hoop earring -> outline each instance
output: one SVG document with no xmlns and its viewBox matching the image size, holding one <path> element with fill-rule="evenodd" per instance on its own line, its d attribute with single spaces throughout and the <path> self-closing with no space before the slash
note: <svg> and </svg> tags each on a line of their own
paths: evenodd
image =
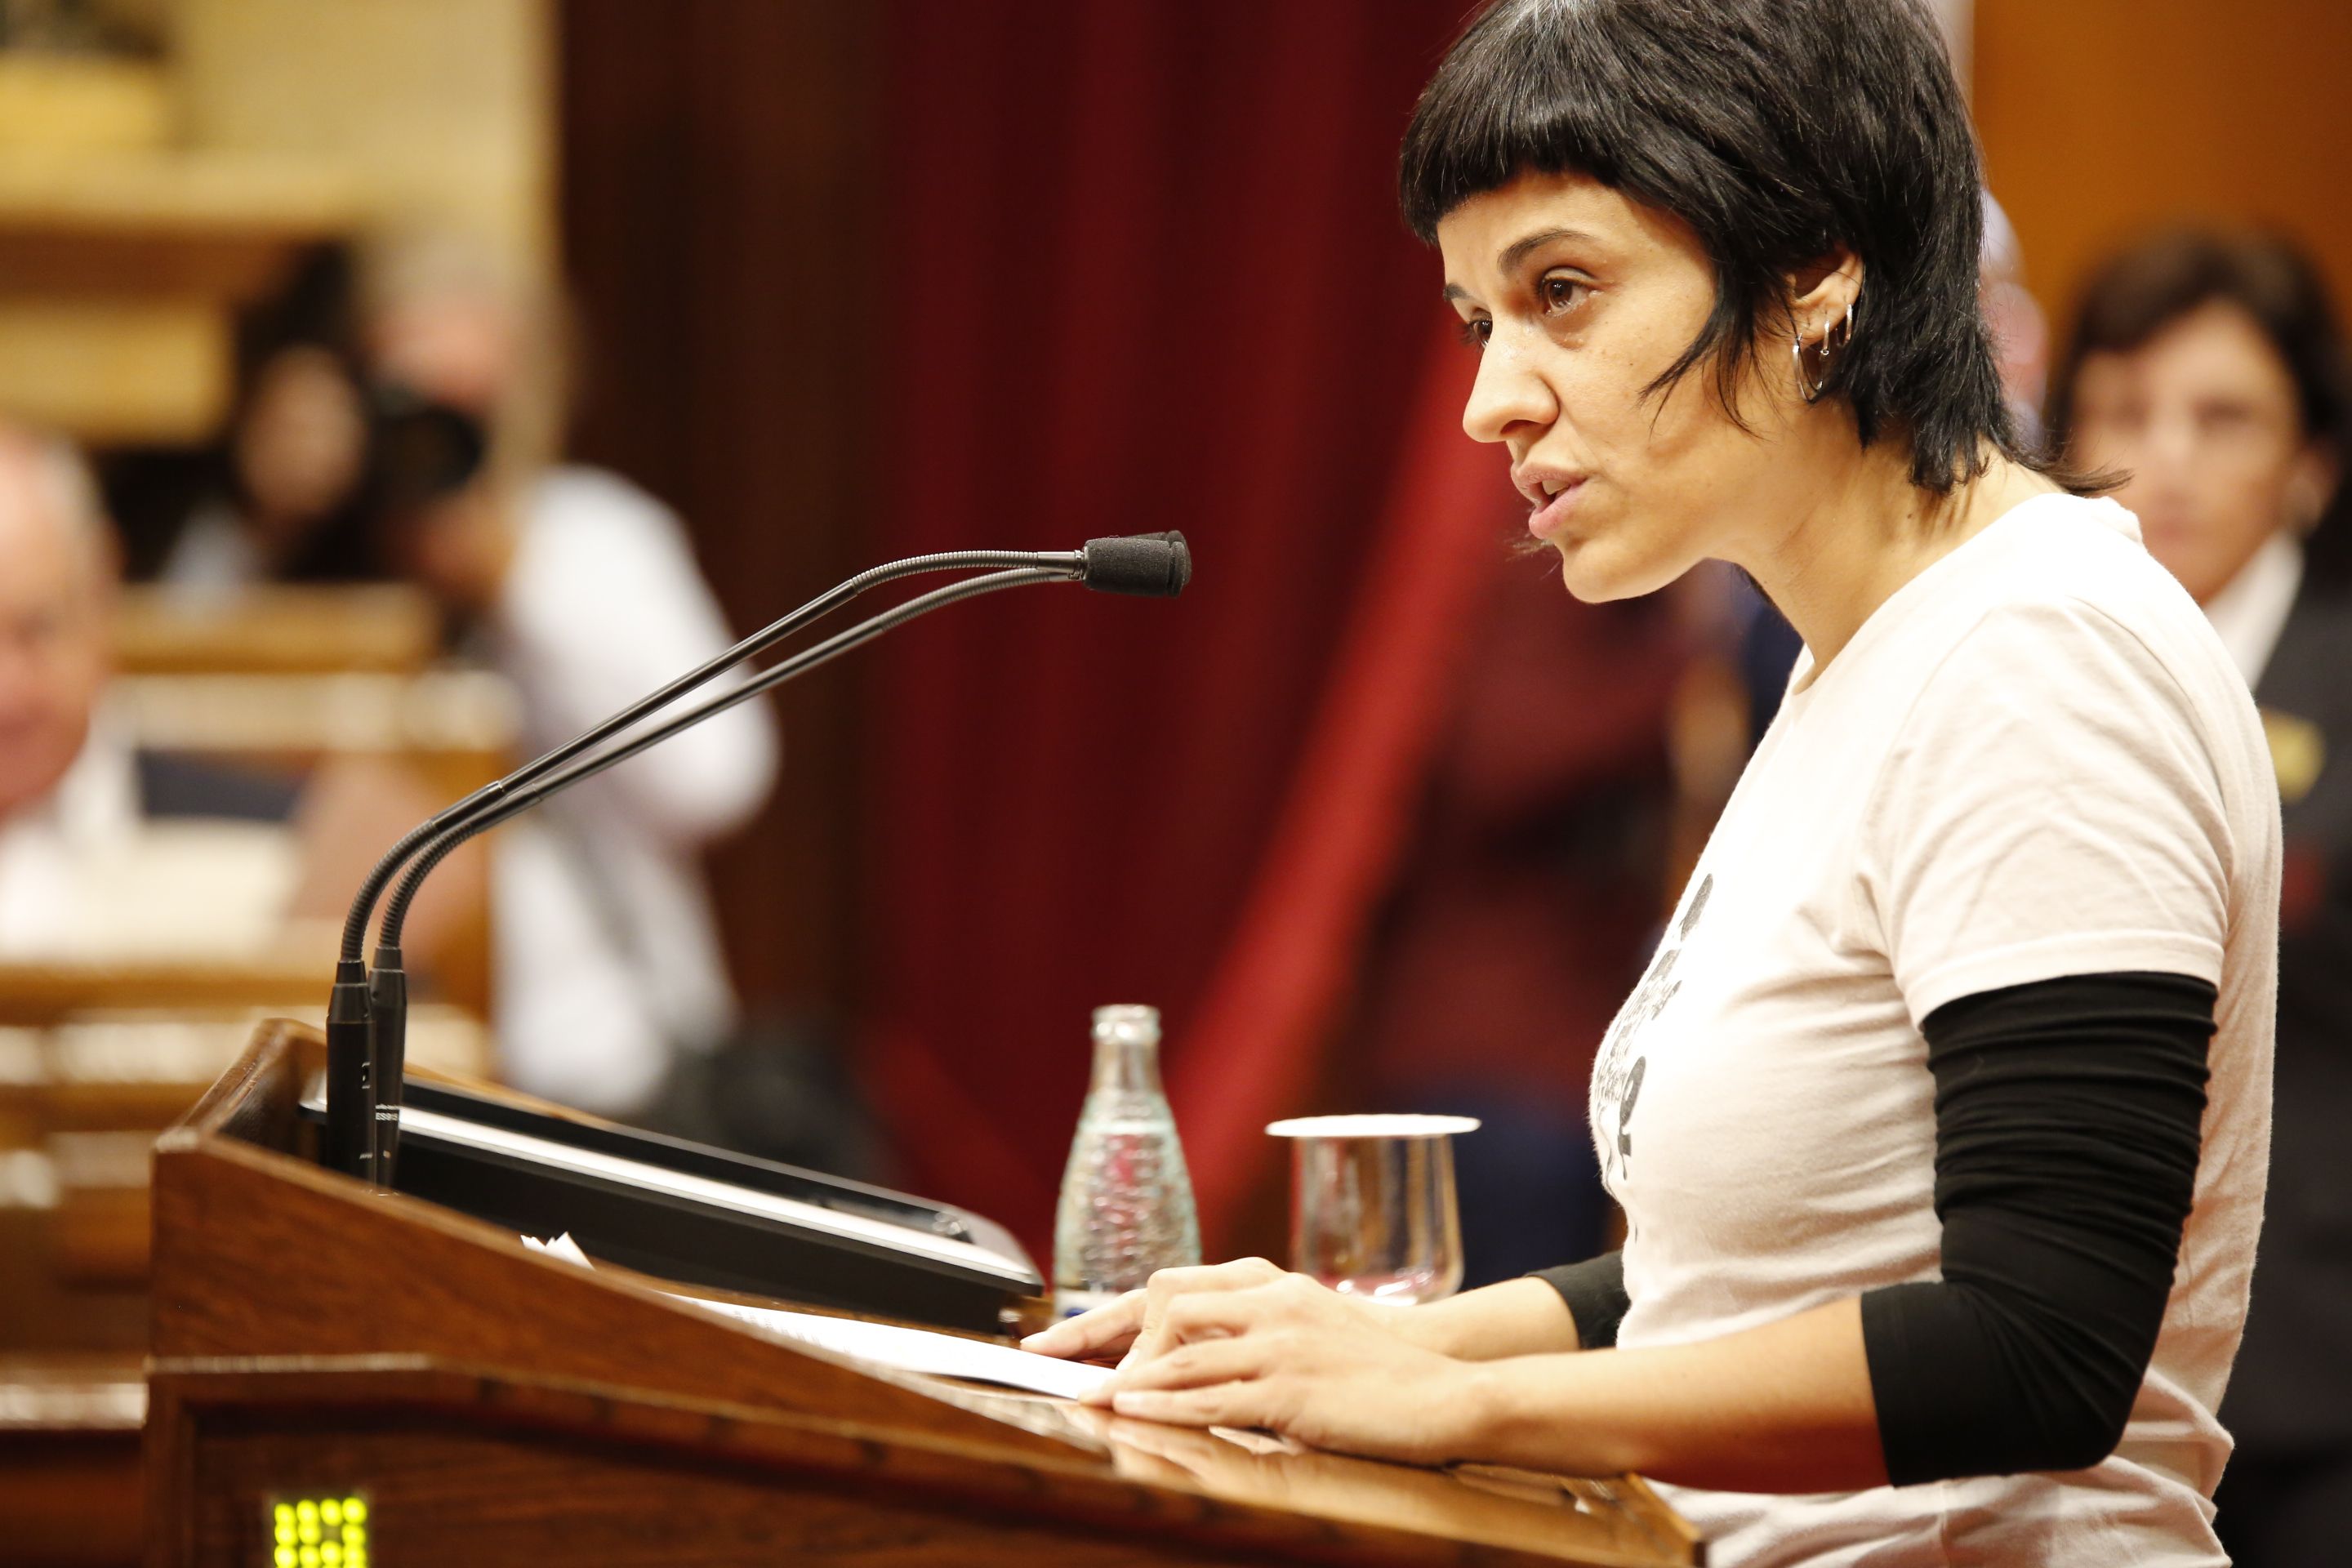
<svg viewBox="0 0 2352 1568">
<path fill-rule="evenodd" d="M 1809 405 L 1818 403 L 1829 382 L 1826 374 L 1816 384 L 1808 374 L 1803 363 L 1804 342 L 1801 331 L 1792 329 L 1792 357 L 1798 386 L 1803 401 Z M 1828 350 L 1825 332 L 1822 345 L 1825 356 Z"/>
</svg>

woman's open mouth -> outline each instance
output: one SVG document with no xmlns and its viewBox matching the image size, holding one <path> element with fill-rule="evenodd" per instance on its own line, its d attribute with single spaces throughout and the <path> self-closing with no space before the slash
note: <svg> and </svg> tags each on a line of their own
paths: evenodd
<svg viewBox="0 0 2352 1568">
<path fill-rule="evenodd" d="M 1586 482 L 1582 478 L 1541 480 L 1536 494 L 1529 497 L 1531 508 L 1528 524 L 1529 533 L 1539 539 L 1549 540 L 1563 527 Z"/>
</svg>

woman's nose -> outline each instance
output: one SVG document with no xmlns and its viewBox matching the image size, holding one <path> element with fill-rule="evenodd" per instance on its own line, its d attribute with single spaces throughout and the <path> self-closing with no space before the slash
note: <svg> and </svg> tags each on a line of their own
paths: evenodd
<svg viewBox="0 0 2352 1568">
<path fill-rule="evenodd" d="M 1463 429 L 1472 439 L 1487 443 L 1502 443 L 1513 428 L 1526 424 L 1547 429 L 1558 416 L 1558 401 L 1525 355 L 1498 338 L 1490 342 L 1480 356 L 1477 374 L 1463 416 Z"/>
</svg>

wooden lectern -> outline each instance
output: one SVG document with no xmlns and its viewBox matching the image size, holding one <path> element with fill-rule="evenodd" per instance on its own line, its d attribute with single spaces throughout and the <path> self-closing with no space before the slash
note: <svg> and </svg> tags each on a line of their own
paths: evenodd
<svg viewBox="0 0 2352 1568">
<path fill-rule="evenodd" d="M 1702 1561 L 1696 1538 L 1637 1479 L 1588 1483 L 1481 1468 L 1433 1471 L 1299 1450 L 1269 1439 L 1107 1420 L 1063 1402 L 881 1370 L 754 1331 L 665 1294 L 646 1275 L 576 1267 L 530 1251 L 509 1232 L 411 1196 L 382 1193 L 312 1163 L 298 1099 L 324 1059 L 315 1033 L 275 1023 L 156 1149 L 148 1467 L 151 1563 L 331 1568 L 492 1563 L 1267 1563 L 1682 1564 Z"/>
</svg>

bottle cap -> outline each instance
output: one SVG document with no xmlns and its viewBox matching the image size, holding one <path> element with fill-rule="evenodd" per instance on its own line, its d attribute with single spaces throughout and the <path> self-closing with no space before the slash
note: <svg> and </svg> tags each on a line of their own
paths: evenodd
<svg viewBox="0 0 2352 1568">
<path fill-rule="evenodd" d="M 1092 1014 L 1093 1031 L 1097 1038 L 1108 1037 L 1124 1039 L 1138 1039 L 1157 1045 L 1160 1033 L 1160 1015 L 1156 1007 L 1140 1005 L 1113 1005 L 1097 1007 Z"/>
</svg>

